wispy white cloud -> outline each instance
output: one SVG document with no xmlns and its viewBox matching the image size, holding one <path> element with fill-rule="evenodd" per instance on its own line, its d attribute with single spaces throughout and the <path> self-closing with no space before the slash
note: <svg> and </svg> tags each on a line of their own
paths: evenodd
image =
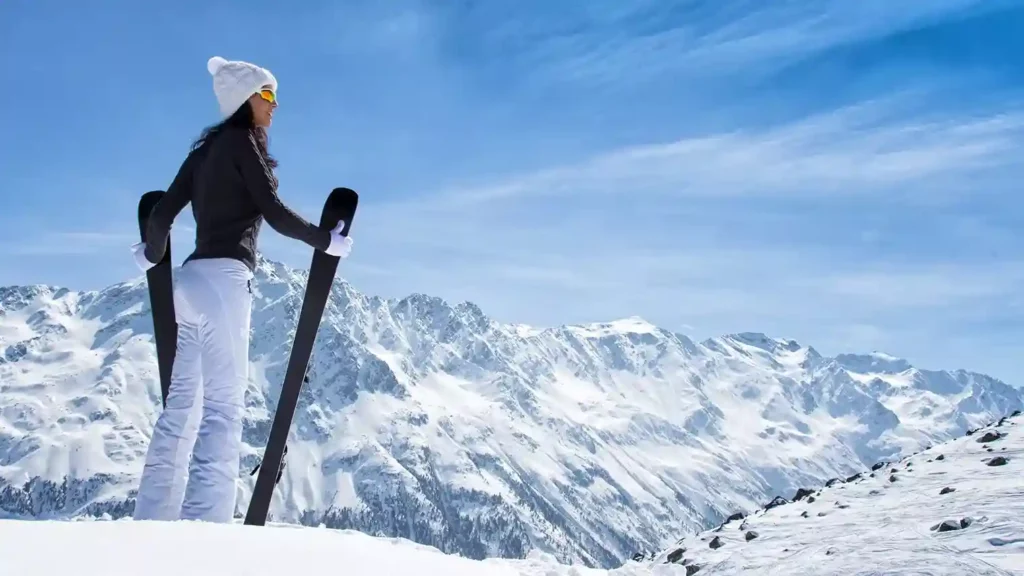
<svg viewBox="0 0 1024 576">
<path fill-rule="evenodd" d="M 919 116 L 901 117 L 906 99 L 893 97 L 811 117 L 789 124 L 761 130 L 738 130 L 610 151 L 573 165 L 554 167 L 492 184 L 445 191 L 442 201 L 453 204 L 555 196 L 585 197 L 619 195 L 655 197 L 663 201 L 686 197 L 877 195 L 914 184 L 917 195 L 972 191 L 972 174 L 1017 165 L 1024 136 L 1024 110 L 1002 111 L 978 117 L 930 118 Z"/>
<path fill-rule="evenodd" d="M 874 269 L 825 274 L 817 278 L 796 280 L 807 288 L 817 289 L 819 293 L 849 304 L 865 304 L 879 310 L 915 313 L 918 309 L 942 309 L 947 318 L 964 312 L 963 307 L 972 303 L 987 304 L 999 309 L 1013 301 L 1022 301 L 1018 294 L 1024 284 L 1024 260 L 978 263 L 941 263 L 925 265 L 878 266 Z M 966 310 L 968 315 L 976 314 L 976 310 Z"/>
<path fill-rule="evenodd" d="M 95 254 L 108 251 L 117 247 L 127 250 L 132 243 L 137 242 L 137 238 L 125 233 L 98 231 L 60 231 L 56 232 L 48 232 L 27 237 L 20 241 L 0 243 L 0 253 L 12 256 L 47 255 L 80 255 Z"/>
<path fill-rule="evenodd" d="M 527 18 L 501 28 L 503 34 L 528 32 L 533 43 L 532 58 L 537 78 L 548 82 L 581 81 L 603 84 L 621 84 L 623 79 L 672 75 L 704 77 L 726 74 L 742 69 L 744 73 L 763 74 L 770 62 L 776 65 L 842 44 L 869 40 L 985 4 L 980 0 L 908 0 L 896 3 L 886 0 L 867 0 L 856 2 L 838 2 L 827 0 L 808 0 L 797 3 L 764 2 L 756 0 L 739 0 L 730 2 L 630 3 L 628 7 L 600 1 L 600 8 L 580 10 L 573 22 L 578 25 L 546 28 Z M 531 13 L 532 18 L 540 18 L 542 14 Z"/>
<path fill-rule="evenodd" d="M 935 365 L 979 366 L 970 355 L 997 336 L 978 327 L 1019 312 L 1024 299 L 1024 263 L 1011 251 L 976 259 L 970 250 L 951 253 L 914 246 L 933 240 L 979 248 L 1007 238 L 1007 232 L 978 214 L 959 213 L 955 205 L 971 200 L 979 177 L 1000 183 L 1004 194 L 1019 177 L 1019 151 L 1024 140 L 1024 113 L 1013 111 L 954 116 L 908 114 L 908 94 L 760 130 L 734 131 L 612 151 L 584 161 L 487 183 L 444 190 L 401 203 L 368 204 L 360 216 L 357 252 L 345 267 L 363 290 L 400 297 L 409 288 L 458 300 L 474 300 L 500 319 L 541 324 L 598 320 L 639 314 L 663 325 L 701 336 L 744 330 L 758 330 L 795 338 L 832 352 L 877 348 Z M 955 350 L 942 334 L 978 333 L 971 345 Z M 925 238 L 900 244 L 894 237 L 916 227 Z M 949 198 L 953 208 L 928 206 L 937 195 Z M 388 263 L 363 275 L 358 267 L 364 263 Z M 990 365 L 1005 371 L 1006 362 Z"/>
</svg>

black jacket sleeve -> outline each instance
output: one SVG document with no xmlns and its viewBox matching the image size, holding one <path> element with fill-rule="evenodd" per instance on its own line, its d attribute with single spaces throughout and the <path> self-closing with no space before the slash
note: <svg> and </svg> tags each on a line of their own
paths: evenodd
<svg viewBox="0 0 1024 576">
<path fill-rule="evenodd" d="M 145 255 L 150 262 L 157 263 L 163 258 L 169 238 L 172 223 L 177 216 L 192 199 L 193 179 L 197 159 L 201 154 L 200 150 L 194 150 L 187 156 L 166 192 L 152 209 L 147 223 Z"/>
<path fill-rule="evenodd" d="M 247 131 L 239 131 L 238 141 L 234 149 L 239 169 L 246 186 L 253 200 L 269 225 L 276 231 L 288 237 L 305 242 L 312 247 L 324 251 L 330 246 L 330 232 L 310 223 L 284 205 L 276 193 L 277 181 L 260 153 L 253 135 Z"/>
</svg>

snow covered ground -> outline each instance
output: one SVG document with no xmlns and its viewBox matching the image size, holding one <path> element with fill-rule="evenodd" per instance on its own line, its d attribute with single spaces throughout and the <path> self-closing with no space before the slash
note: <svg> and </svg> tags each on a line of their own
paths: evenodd
<svg viewBox="0 0 1024 576">
<path fill-rule="evenodd" d="M 716 529 L 687 537 L 657 555 L 653 563 L 697 566 L 699 576 L 747 574 L 796 575 L 968 575 L 974 576 L 1024 574 L 1024 416 L 1017 414 L 962 437 L 862 473 L 856 480 L 840 481 L 800 499 L 729 522 Z"/>
<path fill-rule="evenodd" d="M 630 576 L 650 573 L 649 568 L 634 564 L 612 571 L 560 565 L 550 555 L 536 554 L 522 560 L 472 560 L 400 539 L 376 538 L 359 532 L 280 525 L 253 527 L 236 524 L 223 525 L 194 522 L 76 521 L 32 521 L 4 520 L 0 523 L 0 574 L 16 576 L 293 576 L 321 574 L 340 574 L 346 576 L 385 576 L 414 574 L 418 576 Z"/>
</svg>

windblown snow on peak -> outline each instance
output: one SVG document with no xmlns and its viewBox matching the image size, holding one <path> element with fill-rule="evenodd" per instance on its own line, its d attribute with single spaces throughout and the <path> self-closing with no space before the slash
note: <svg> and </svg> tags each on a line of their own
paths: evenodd
<svg viewBox="0 0 1024 576">
<path fill-rule="evenodd" d="M 755 506 L 767 496 L 862 469 L 865 465 L 953 437 L 1024 404 L 1020 390 L 980 374 L 891 367 L 828 357 L 795 342 L 752 333 L 697 342 L 637 318 L 545 329 L 497 323 L 471 302 L 454 305 L 424 294 L 391 300 L 365 295 L 338 278 L 325 311 L 290 436 L 288 462 L 271 508 L 272 520 L 362 530 L 370 534 L 404 538 L 470 557 L 523 557 L 533 549 L 592 566 L 616 566 L 638 550 L 659 548 L 683 531 L 713 525 L 735 509 Z M 48 287 L 0 288 L 0 513 L 18 519 L 130 514 L 148 440 L 161 405 L 146 282 L 141 278 L 88 293 Z M 239 471 L 237 515 L 244 514 L 255 478 L 249 475 L 265 446 L 304 289 L 306 273 L 261 258 L 255 279 L 249 379 L 243 437 L 246 451 Z"/>
</svg>

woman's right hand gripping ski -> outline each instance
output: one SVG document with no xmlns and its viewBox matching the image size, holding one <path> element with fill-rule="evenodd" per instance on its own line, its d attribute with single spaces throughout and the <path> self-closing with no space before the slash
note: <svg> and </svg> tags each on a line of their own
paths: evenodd
<svg viewBox="0 0 1024 576">
<path fill-rule="evenodd" d="M 340 220 L 331 232 L 331 241 L 329 246 L 325 252 L 333 256 L 344 258 L 348 257 L 351 251 L 353 242 L 351 238 L 347 236 L 342 236 L 341 233 L 346 223 L 344 220 Z"/>
</svg>

